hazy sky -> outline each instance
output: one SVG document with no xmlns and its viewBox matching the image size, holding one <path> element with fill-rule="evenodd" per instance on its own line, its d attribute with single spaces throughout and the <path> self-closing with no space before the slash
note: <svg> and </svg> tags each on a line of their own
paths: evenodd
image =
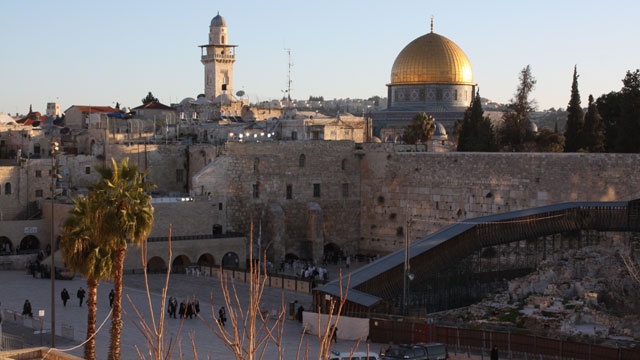
<svg viewBox="0 0 640 360">
<path fill-rule="evenodd" d="M 47 102 L 58 101 L 63 111 L 73 105 L 123 105 L 136 107 L 150 90 L 162 103 L 169 104 L 204 92 L 204 78 L 198 45 L 207 44 L 210 21 L 218 12 L 227 20 L 229 43 L 237 45 L 233 91 L 244 90 L 251 102 L 280 98 L 287 86 L 288 60 L 287 49 L 291 49 L 292 98 L 306 99 L 311 95 L 332 98 L 367 98 L 375 95 L 386 96 L 392 65 L 399 52 L 412 40 L 429 32 L 430 16 L 434 16 L 435 32 L 452 40 L 464 50 L 472 64 L 475 80 L 483 96 L 502 103 L 508 102 L 517 88 L 519 71 L 530 64 L 537 84 L 532 94 L 540 109 L 566 107 L 569 99 L 573 67 L 578 65 L 579 87 L 584 107 L 590 93 L 596 97 L 611 91 L 620 91 L 626 71 L 640 68 L 640 44 L 638 23 L 639 1 L 517 1 L 339 0 L 309 1 L 236 1 L 190 0 L 184 1 L 0 0 L 0 113 L 26 113 L 31 103 L 36 111 L 45 112 Z"/>
</svg>

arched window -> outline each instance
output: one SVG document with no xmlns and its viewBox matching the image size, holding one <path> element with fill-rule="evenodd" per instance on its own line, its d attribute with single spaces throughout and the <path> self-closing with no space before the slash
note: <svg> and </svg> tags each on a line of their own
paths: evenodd
<svg viewBox="0 0 640 360">
<path fill-rule="evenodd" d="M 304 166 L 305 168 L 305 162 L 306 158 L 304 154 L 301 154 L 299 157 L 299 167 L 303 168 Z"/>
<path fill-rule="evenodd" d="M 5 195 L 10 195 L 11 193 L 11 183 L 6 183 L 4 189 L 4 191 Z"/>
</svg>

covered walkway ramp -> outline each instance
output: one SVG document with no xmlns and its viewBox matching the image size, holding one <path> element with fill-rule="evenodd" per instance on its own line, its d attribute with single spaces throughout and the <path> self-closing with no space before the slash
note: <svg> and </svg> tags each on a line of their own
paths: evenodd
<svg viewBox="0 0 640 360">
<path fill-rule="evenodd" d="M 504 287 L 507 280 L 523 276 L 533 271 L 541 261 L 566 249 L 598 244 L 601 232 L 631 232 L 640 231 L 640 199 L 627 202 L 575 202 L 558 204 L 471 219 L 445 227 L 411 244 L 408 250 L 408 261 L 405 261 L 406 249 L 401 249 L 362 267 L 339 279 L 312 290 L 315 308 L 327 313 L 330 302 L 347 293 L 346 302 L 342 310 L 343 314 L 351 316 L 366 316 L 372 313 L 405 314 L 417 309 L 423 313 L 435 312 L 468 305 L 479 300 L 488 293 Z"/>
</svg>

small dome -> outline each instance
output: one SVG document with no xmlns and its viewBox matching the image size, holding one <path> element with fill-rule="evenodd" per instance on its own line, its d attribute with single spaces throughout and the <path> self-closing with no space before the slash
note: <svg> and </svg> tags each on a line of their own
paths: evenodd
<svg viewBox="0 0 640 360">
<path fill-rule="evenodd" d="M 436 127 L 432 138 L 434 140 L 446 140 L 448 139 L 448 135 L 445 128 L 442 123 L 436 121 L 435 126 Z"/>
<path fill-rule="evenodd" d="M 225 19 L 221 16 L 220 17 L 219 12 L 211 21 L 210 27 L 227 27 Z"/>
<path fill-rule="evenodd" d="M 473 77 L 471 64 L 462 49 L 452 41 L 441 35 L 431 32 L 416 39 L 407 45 L 398 55 L 393 65 L 391 75 L 391 84 L 440 83 L 467 84 L 473 84 Z"/>
<path fill-rule="evenodd" d="M 196 102 L 194 101 L 196 100 L 190 97 L 186 97 L 188 98 L 184 98 L 181 102 L 180 100 L 180 105 L 183 106 Z"/>
<path fill-rule="evenodd" d="M 216 97 L 213 101 L 213 103 L 218 104 L 229 104 L 237 102 L 237 99 L 231 95 L 229 94 L 224 93 Z"/>
</svg>

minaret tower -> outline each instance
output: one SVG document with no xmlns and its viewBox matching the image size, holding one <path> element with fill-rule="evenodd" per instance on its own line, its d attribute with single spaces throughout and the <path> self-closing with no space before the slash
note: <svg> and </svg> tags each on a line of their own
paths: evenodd
<svg viewBox="0 0 640 360">
<path fill-rule="evenodd" d="M 206 99 L 212 101 L 221 94 L 233 94 L 232 90 L 233 86 L 233 65 L 235 61 L 235 49 L 238 45 L 227 45 L 228 38 L 226 20 L 218 14 L 211 20 L 209 35 L 209 43 L 206 45 L 200 45 L 201 51 L 201 61 L 205 68 L 205 95 Z"/>
</svg>

